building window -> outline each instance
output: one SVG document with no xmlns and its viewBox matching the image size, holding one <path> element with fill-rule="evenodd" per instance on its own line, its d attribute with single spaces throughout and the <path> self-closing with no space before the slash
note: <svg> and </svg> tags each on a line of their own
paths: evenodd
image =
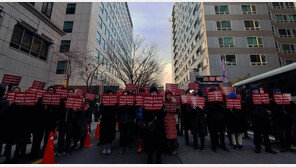
<svg viewBox="0 0 296 167">
<path fill-rule="evenodd" d="M 29 2 L 30 5 L 34 6 L 35 4 L 35 2 Z"/>
<path fill-rule="evenodd" d="M 219 43 L 219 47 L 234 47 L 234 44 L 233 37 L 221 37 L 219 38 L 218 39 Z"/>
<path fill-rule="evenodd" d="M 293 59 L 286 59 L 285 62 L 286 66 L 287 65 L 291 64 L 295 62 Z"/>
<path fill-rule="evenodd" d="M 289 29 L 278 29 L 279 36 L 282 37 L 292 37 L 291 34 L 291 33 Z"/>
<path fill-rule="evenodd" d="M 257 21 L 244 21 L 245 29 L 246 30 L 260 30 L 259 22 Z"/>
<path fill-rule="evenodd" d="M 237 65 L 236 59 L 236 55 L 221 55 L 221 57 L 224 56 L 225 57 L 225 61 L 226 65 Z"/>
<path fill-rule="evenodd" d="M 102 19 L 99 15 L 98 22 L 98 24 L 101 29 L 102 27 Z"/>
<path fill-rule="evenodd" d="M 100 2 L 99 6 L 103 14 L 104 8 L 103 2 Z"/>
<path fill-rule="evenodd" d="M 42 7 L 42 13 L 44 14 L 50 19 L 52 11 L 53 6 L 53 2 L 43 2 Z"/>
<path fill-rule="evenodd" d="M 102 30 L 103 34 L 107 35 L 106 34 L 106 25 L 104 23 L 102 26 Z"/>
<path fill-rule="evenodd" d="M 71 33 L 73 28 L 73 21 L 66 21 L 64 22 L 63 31 L 67 33 Z"/>
<path fill-rule="evenodd" d="M 252 65 L 267 65 L 267 63 L 266 56 L 262 54 L 258 54 L 260 55 L 250 55 L 251 66 Z"/>
<path fill-rule="evenodd" d="M 105 47 L 105 41 L 102 37 L 102 46 L 103 50 L 107 49 Z"/>
<path fill-rule="evenodd" d="M 101 36 L 99 32 L 97 30 L 96 39 L 97 42 L 99 46 L 101 42 Z"/>
<path fill-rule="evenodd" d="M 272 2 L 273 9 L 274 8 L 283 8 L 284 7 L 284 3 L 282 2 Z"/>
<path fill-rule="evenodd" d="M 67 68 L 68 62 L 66 61 L 58 61 L 57 65 L 56 74 L 65 74 Z"/>
<path fill-rule="evenodd" d="M 108 11 L 104 10 L 104 14 L 103 14 L 106 21 L 107 21 L 107 16 L 108 18 L 107 13 L 107 12 Z"/>
<path fill-rule="evenodd" d="M 75 2 L 73 5 L 73 3 L 69 3 L 68 5 L 67 3 L 66 14 L 75 14 L 76 6 Z"/>
<path fill-rule="evenodd" d="M 10 43 L 10 46 L 19 50 L 26 53 L 38 58 L 46 61 L 48 52 L 48 48 L 50 44 L 43 39 L 39 36 L 35 34 L 29 30 L 20 25 L 16 24 L 14 27 Z"/>
<path fill-rule="evenodd" d="M 279 22 L 282 22 L 287 19 L 286 17 L 284 18 L 285 15 L 279 14 L 275 14 L 275 20 Z"/>
<path fill-rule="evenodd" d="M 296 14 L 292 15 L 288 15 L 278 14 L 273 15 L 275 16 L 275 20 L 278 22 L 296 22 Z"/>
<path fill-rule="evenodd" d="M 294 8 L 294 3 L 292 2 L 285 2 L 287 8 Z"/>
<path fill-rule="evenodd" d="M 262 37 L 247 37 L 248 48 L 249 47 L 263 47 L 263 42 Z"/>
<path fill-rule="evenodd" d="M 61 53 L 65 53 L 69 52 L 70 48 L 70 45 L 71 41 L 69 40 L 62 40 L 61 42 L 60 51 Z"/>
<path fill-rule="evenodd" d="M 291 22 L 296 22 L 296 14 L 292 15 L 288 15 L 288 21 Z"/>
<path fill-rule="evenodd" d="M 216 14 L 229 14 L 229 12 L 228 5 L 215 5 L 215 10 Z"/>
<path fill-rule="evenodd" d="M 231 30 L 231 22 L 229 21 L 218 21 L 216 22 L 217 26 L 217 30 Z"/>
<path fill-rule="evenodd" d="M 242 6 L 242 10 L 243 14 L 256 14 L 256 6 L 254 5 L 242 5 L 241 8 Z"/>
<path fill-rule="evenodd" d="M 284 53 L 295 53 L 295 44 L 282 44 L 282 49 Z"/>
</svg>

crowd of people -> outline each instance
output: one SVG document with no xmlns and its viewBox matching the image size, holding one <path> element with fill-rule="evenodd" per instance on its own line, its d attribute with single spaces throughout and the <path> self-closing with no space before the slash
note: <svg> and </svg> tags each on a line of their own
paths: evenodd
<svg viewBox="0 0 296 167">
<path fill-rule="evenodd" d="M 120 136 L 119 135 L 120 154 L 128 153 L 135 142 L 137 146 L 137 152 L 147 152 L 147 163 L 162 163 L 161 155 L 165 152 L 174 155 L 178 154 L 178 135 L 184 135 L 186 145 L 190 145 L 189 139 L 192 135 L 194 149 L 201 152 L 205 152 L 205 138 L 209 133 L 212 151 L 215 152 L 219 149 L 229 152 L 225 141 L 226 133 L 230 144 L 234 149 L 240 150 L 244 149 L 243 136 L 248 137 L 247 131 L 250 130 L 254 132 L 254 152 L 261 153 L 261 145 L 264 144 L 266 153 L 278 154 L 271 146 L 269 137 L 272 133 L 281 146 L 280 152 L 286 152 L 291 148 L 291 144 L 295 142 L 296 118 L 296 107 L 293 101 L 288 105 L 277 105 L 272 98 L 270 104 L 253 105 L 252 101 L 251 94 L 260 92 L 259 88 L 255 86 L 251 86 L 248 93 L 242 99 L 242 109 L 227 109 L 225 103 L 225 95 L 224 102 L 218 101 L 210 102 L 206 100 L 205 107 L 193 107 L 189 104 L 180 104 L 176 105 L 176 101 L 171 90 L 166 90 L 164 96 L 164 106 L 159 110 L 148 110 L 141 106 L 133 105 L 121 105 L 109 106 L 90 101 L 83 102 L 89 107 L 85 110 L 73 109 L 65 109 L 65 99 L 61 99 L 60 106 L 43 105 L 40 98 L 35 106 L 26 106 L 11 104 L 5 99 L 5 94 L 6 88 L 1 84 L 0 89 L 0 133 L 1 155 L 2 153 L 2 145 L 5 144 L 4 153 L 7 162 L 17 162 L 20 157 L 25 156 L 27 145 L 32 142 L 31 150 L 29 155 L 29 159 L 34 159 L 42 157 L 48 138 L 50 132 L 58 131 L 58 146 L 57 155 L 66 154 L 71 154 L 72 150 L 82 148 L 88 127 L 92 121 L 92 114 L 94 114 L 95 121 L 100 123 L 100 139 L 98 145 L 103 155 L 108 155 L 112 154 L 112 144 L 115 140 L 117 123 Z M 139 89 L 138 95 L 144 94 L 159 95 L 159 90 L 152 85 L 147 93 L 145 89 Z M 196 91 L 186 90 L 185 95 L 197 96 L 207 98 L 201 89 Z M 126 90 L 121 94 L 126 95 L 135 95 L 135 92 Z M 237 93 L 231 92 L 226 98 L 237 98 Z M 11 149 L 14 144 L 16 145 L 13 158 L 11 158 Z M 48 87 L 47 92 L 55 92 L 55 87 Z M 108 90 L 107 95 L 115 95 L 115 92 Z M 211 87 L 208 91 L 216 91 L 217 87 Z M 16 87 L 10 91 L 21 91 Z M 73 89 L 69 89 L 67 93 L 73 93 Z M 279 89 L 271 93 L 281 93 Z M 40 144 L 43 140 L 44 144 Z"/>
</svg>

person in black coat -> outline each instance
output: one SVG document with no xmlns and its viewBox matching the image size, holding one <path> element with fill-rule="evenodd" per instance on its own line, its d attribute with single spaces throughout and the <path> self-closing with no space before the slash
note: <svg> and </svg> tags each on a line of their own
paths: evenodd
<svg viewBox="0 0 296 167">
<path fill-rule="evenodd" d="M 6 89 L 6 87 L 4 85 L 0 84 L 0 148 L 1 146 L 0 152 L 1 150 L 0 155 L 2 152 L 2 147 L 5 142 L 6 144 L 7 138 L 7 128 L 8 128 L 6 123 L 7 119 L 7 115 L 9 111 L 9 104 L 5 97 L 4 97 Z M 8 158 L 10 158 L 9 156 Z M 7 156 L 6 157 L 7 159 Z"/>
<path fill-rule="evenodd" d="M 193 107 L 190 111 L 190 119 L 191 135 L 192 133 L 195 149 L 197 151 L 205 152 L 204 147 L 205 136 L 207 136 L 208 132 L 207 132 L 206 113 L 204 108 L 198 107 Z M 203 94 L 199 91 L 194 93 L 194 96 L 198 96 L 203 97 Z M 198 141 L 198 137 L 200 137 L 200 148 L 198 142 Z"/>
<path fill-rule="evenodd" d="M 148 163 L 150 164 L 154 162 L 153 159 L 154 154 L 156 155 L 155 158 L 155 162 L 157 163 L 161 163 L 161 153 L 165 150 L 166 140 L 166 135 L 165 131 L 164 118 L 166 114 L 164 108 L 160 109 L 162 110 L 148 110 L 144 109 L 143 112 L 143 122 L 144 128 L 143 141 L 144 151 L 147 152 L 148 158 Z M 152 86 L 148 92 L 152 95 L 157 95 L 158 91 L 156 87 Z"/>
<path fill-rule="evenodd" d="M 281 148 L 280 150 L 281 152 L 285 152 L 289 150 L 291 145 L 292 131 L 292 117 L 293 111 L 294 113 L 296 109 L 290 106 L 293 106 L 293 102 L 288 105 L 279 105 L 273 100 L 270 105 L 269 109 L 271 110 L 272 116 L 272 120 L 275 133 L 275 136 L 279 138 Z M 281 91 L 277 89 L 273 91 L 275 95 L 276 94 L 281 94 Z"/>
<path fill-rule="evenodd" d="M 129 152 L 129 148 L 131 144 L 132 138 L 131 140 L 132 134 L 132 129 L 133 123 L 135 116 L 135 107 L 126 105 L 122 106 L 120 106 L 118 107 L 117 118 L 119 124 L 120 140 L 119 138 L 121 148 L 119 153 L 121 154 L 125 152 L 127 153 Z M 130 95 L 130 93 L 129 91 L 125 91 L 121 94 L 126 95 Z"/>
<path fill-rule="evenodd" d="M 254 132 L 254 135 L 255 153 L 260 153 L 261 151 L 261 146 L 262 136 L 264 140 L 265 150 L 265 151 L 269 153 L 275 154 L 278 153 L 274 151 L 271 147 L 270 141 L 269 138 L 270 128 L 271 130 L 270 124 L 269 115 L 267 111 L 267 107 L 266 104 L 254 105 L 252 102 L 251 96 L 247 96 L 250 98 L 248 99 L 247 100 L 247 105 L 251 107 L 250 108 L 252 116 Z M 251 93 L 258 93 L 260 92 L 258 88 L 255 86 L 251 85 L 250 90 L 251 88 Z"/>
<path fill-rule="evenodd" d="M 191 110 L 190 104 L 182 104 L 181 107 L 181 122 L 183 123 L 181 123 L 184 128 L 184 133 L 185 141 L 186 145 L 189 145 L 189 138 L 188 131 L 190 130 L 191 126 L 190 120 L 191 120 L 190 114 L 190 110 Z M 190 95 L 189 88 L 187 91 L 186 89 L 185 95 Z M 183 133 L 182 131 L 181 133 Z"/>
<path fill-rule="evenodd" d="M 239 109 L 232 108 L 234 109 L 227 109 L 226 112 L 225 116 L 226 118 L 226 125 L 228 132 L 227 132 L 231 139 L 233 146 L 234 149 L 243 149 L 242 142 L 242 138 L 243 134 L 246 130 L 247 126 L 247 118 L 244 110 L 242 109 L 237 110 Z M 228 98 L 237 98 L 236 94 L 233 92 L 231 92 L 228 96 Z"/>
<path fill-rule="evenodd" d="M 212 151 L 216 152 L 219 141 L 220 141 L 220 145 L 223 150 L 229 152 L 225 145 L 225 116 L 224 118 L 225 112 L 225 107 L 223 103 L 224 102 L 213 101 L 215 102 L 206 102 L 206 108 L 205 106 L 206 113 L 207 123 L 210 135 L 211 143 L 212 147 Z M 212 87 L 209 91 L 216 91 L 216 88 Z"/>
<path fill-rule="evenodd" d="M 99 144 L 103 145 L 102 154 L 111 154 L 111 145 L 115 138 L 116 132 L 116 116 L 117 106 L 106 106 L 101 103 L 100 108 L 99 106 L 98 118 L 100 118 L 100 142 L 96 145 L 100 145 Z M 109 90 L 107 92 L 108 95 L 114 95 L 113 91 Z"/>
</svg>

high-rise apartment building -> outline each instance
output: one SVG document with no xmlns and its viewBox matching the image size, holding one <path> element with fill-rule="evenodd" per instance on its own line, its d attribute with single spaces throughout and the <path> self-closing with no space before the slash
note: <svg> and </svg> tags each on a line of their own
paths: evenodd
<svg viewBox="0 0 296 167">
<path fill-rule="evenodd" d="M 63 30 L 64 17 L 66 9 L 66 3 L 40 2 L 2 2 L 0 5 L 0 78 L 1 80 L 4 74 L 10 74 L 22 76 L 22 80 L 20 86 L 23 90 L 29 88 L 34 80 L 42 81 L 47 83 L 47 86 L 52 85 L 54 82 L 55 69 L 57 61 L 57 54 L 62 36 L 65 34 Z"/>
<path fill-rule="evenodd" d="M 281 66 L 286 65 L 296 62 L 296 12 L 295 3 L 293 2 L 268 2 L 269 13 L 275 40 L 275 44 L 277 49 L 280 62 Z"/>
<path fill-rule="evenodd" d="M 171 21 L 172 35 L 172 52 L 174 81 L 184 87 L 190 82 L 190 73 L 194 71 L 201 75 L 220 75 L 225 72 L 229 81 L 233 81 L 248 75 L 253 76 L 270 70 L 279 67 L 279 63 L 268 10 L 268 4 L 261 2 L 256 3 L 252 2 L 206 2 L 202 3 L 194 2 L 176 3 L 173 8 Z M 224 65 L 226 70 L 222 71 Z"/>
<path fill-rule="evenodd" d="M 127 3 L 121 2 L 101 2 L 97 3 L 89 2 L 84 2 L 78 3 L 72 2 L 66 4 L 65 18 L 63 25 L 63 29 L 66 33 L 60 43 L 60 53 L 72 53 L 77 51 L 86 53 L 92 55 L 95 59 L 101 65 L 94 77 L 93 85 L 98 85 L 103 81 L 105 85 L 118 85 L 123 86 L 123 84 L 119 78 L 117 72 L 110 64 L 108 55 L 117 56 L 125 52 L 129 52 L 133 36 L 133 25 Z M 67 66 L 67 61 L 61 57 L 58 61 L 56 68 L 56 84 L 62 84 L 63 82 Z M 85 86 L 85 83 L 79 74 L 73 73 L 70 79 L 69 86 Z"/>
</svg>

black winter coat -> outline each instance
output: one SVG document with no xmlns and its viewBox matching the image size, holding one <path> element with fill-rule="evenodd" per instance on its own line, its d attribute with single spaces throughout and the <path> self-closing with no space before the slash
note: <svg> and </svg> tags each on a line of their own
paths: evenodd
<svg viewBox="0 0 296 167">
<path fill-rule="evenodd" d="M 183 121 L 182 124 L 184 125 L 185 129 L 186 129 L 190 130 L 191 128 L 191 124 L 190 119 L 191 121 L 191 114 L 190 116 L 191 111 L 191 107 L 190 104 L 182 104 L 181 107 L 182 121 Z"/>
<path fill-rule="evenodd" d="M 100 124 L 100 142 L 101 144 L 110 143 L 115 139 L 116 129 L 116 113 L 117 107 L 115 106 L 104 106 L 102 103 L 99 108 L 99 113 L 98 117 L 102 116 L 101 117 Z"/>
<path fill-rule="evenodd" d="M 227 109 L 226 112 L 225 116 L 226 118 L 226 125 L 227 129 L 230 134 L 235 133 L 244 133 L 247 129 L 247 119 L 246 114 L 244 110 L 231 109 Z"/>
<path fill-rule="evenodd" d="M 198 108 L 192 108 L 190 111 L 190 121 L 191 133 L 194 134 L 198 133 L 200 137 L 204 137 L 207 136 L 208 132 L 207 131 L 207 125 L 205 115 L 205 110 L 201 108 L 197 107 Z"/>
<path fill-rule="evenodd" d="M 3 97 L 4 98 L 0 98 L 0 141 L 1 143 L 5 141 L 5 139 L 7 131 L 7 123 L 8 123 L 7 121 L 9 109 L 9 104 L 7 100 Z"/>
<path fill-rule="evenodd" d="M 133 123 L 135 118 L 136 112 L 135 110 L 136 108 L 132 106 L 123 105 L 125 106 L 119 106 L 118 109 L 117 115 L 117 119 L 119 123 Z"/>
</svg>

